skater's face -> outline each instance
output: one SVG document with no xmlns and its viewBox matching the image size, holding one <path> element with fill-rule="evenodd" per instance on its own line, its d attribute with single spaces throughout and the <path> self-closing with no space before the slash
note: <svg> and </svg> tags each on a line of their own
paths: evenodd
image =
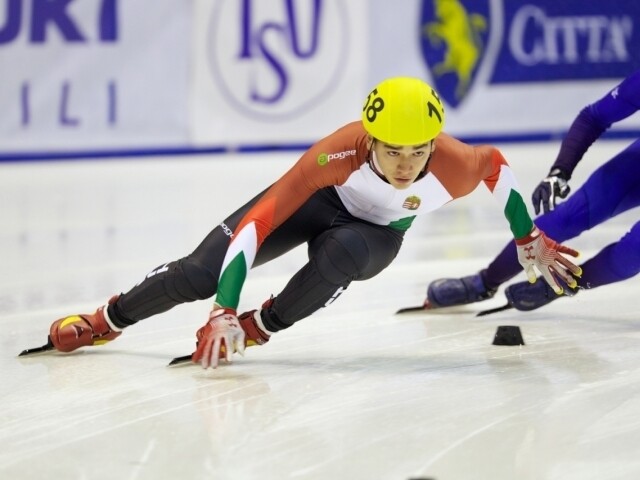
<svg viewBox="0 0 640 480">
<path fill-rule="evenodd" d="M 427 162 L 435 146 L 433 140 L 420 145 L 410 146 L 401 146 L 388 144 L 377 140 L 371 139 L 372 149 L 375 154 L 376 163 L 375 167 L 377 167 L 389 183 L 397 189 L 402 190 L 408 188 L 416 179 L 424 169 Z"/>
</svg>

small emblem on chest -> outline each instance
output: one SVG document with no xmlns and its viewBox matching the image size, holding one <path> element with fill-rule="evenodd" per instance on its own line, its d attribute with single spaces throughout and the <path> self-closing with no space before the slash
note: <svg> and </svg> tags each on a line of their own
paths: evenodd
<svg viewBox="0 0 640 480">
<path fill-rule="evenodd" d="M 417 196 L 416 195 L 412 195 L 408 197 L 407 197 L 403 203 L 403 208 L 410 210 L 416 210 L 420 207 L 421 203 L 421 199 Z"/>
</svg>

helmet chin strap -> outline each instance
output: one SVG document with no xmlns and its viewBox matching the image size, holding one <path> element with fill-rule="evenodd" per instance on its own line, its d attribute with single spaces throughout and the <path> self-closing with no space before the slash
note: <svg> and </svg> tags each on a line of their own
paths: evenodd
<svg viewBox="0 0 640 480">
<path fill-rule="evenodd" d="M 381 178 L 385 182 L 389 183 L 382 171 L 380 167 L 374 147 L 377 140 L 372 138 L 372 142 L 370 148 L 370 152 L 368 164 L 374 173 Z"/>
<path fill-rule="evenodd" d="M 382 172 L 382 171 L 378 162 L 377 156 L 374 150 L 372 150 L 371 160 L 370 165 L 372 169 L 377 175 L 386 180 L 386 178 Z"/>
<path fill-rule="evenodd" d="M 416 181 L 422 178 L 426 175 L 428 171 L 428 167 L 433 155 L 434 151 L 435 151 L 434 144 L 435 140 L 433 140 L 431 144 L 431 150 L 429 154 L 429 156 L 421 173 L 417 176 Z"/>
</svg>

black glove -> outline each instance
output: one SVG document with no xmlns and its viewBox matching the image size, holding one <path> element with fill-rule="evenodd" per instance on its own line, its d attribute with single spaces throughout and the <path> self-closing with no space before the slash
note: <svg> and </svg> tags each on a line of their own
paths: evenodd
<svg viewBox="0 0 640 480">
<path fill-rule="evenodd" d="M 535 189 L 532 195 L 532 200 L 536 215 L 540 213 L 540 204 L 542 208 L 545 214 L 554 209 L 557 203 L 558 197 L 562 199 L 566 198 L 570 192 L 570 188 L 568 184 L 569 175 L 557 168 L 553 168 L 550 172 L 547 177 L 542 180 Z"/>
</svg>

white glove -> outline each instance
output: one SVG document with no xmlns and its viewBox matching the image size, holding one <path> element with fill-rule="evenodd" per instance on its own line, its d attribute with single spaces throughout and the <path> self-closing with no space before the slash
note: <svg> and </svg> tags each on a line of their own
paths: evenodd
<svg viewBox="0 0 640 480">
<path fill-rule="evenodd" d="M 534 267 L 538 269 L 542 276 L 558 295 L 563 294 L 563 287 L 558 283 L 557 278 L 562 279 L 570 288 L 574 288 L 578 285 L 575 277 L 581 277 L 582 269 L 560 254 L 566 254 L 576 257 L 580 254 L 575 250 L 560 244 L 549 238 L 535 226 L 528 235 L 516 240 L 518 259 L 526 273 L 530 283 L 534 283 L 537 277 Z"/>
<path fill-rule="evenodd" d="M 210 313 L 209 320 L 206 325 L 199 329 L 196 335 L 198 341 L 196 350 L 191 357 L 194 363 L 200 362 L 203 368 L 211 367 L 216 368 L 219 362 L 219 358 L 226 358 L 226 362 L 232 362 L 232 353 L 237 352 L 244 356 L 245 344 L 245 333 L 240 324 L 236 315 L 236 311 L 232 309 L 214 307 Z"/>
</svg>

